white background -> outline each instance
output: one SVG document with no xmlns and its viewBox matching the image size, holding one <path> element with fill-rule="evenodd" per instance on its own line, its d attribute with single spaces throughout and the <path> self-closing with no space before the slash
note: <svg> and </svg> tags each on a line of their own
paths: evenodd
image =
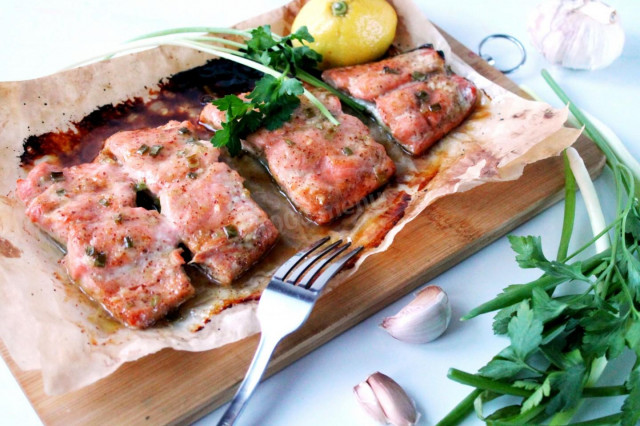
<svg viewBox="0 0 640 426">
<path fill-rule="evenodd" d="M 432 424 L 445 415 L 470 389 L 445 379 L 449 366 L 474 372 L 506 345 L 506 339 L 492 336 L 490 315 L 461 324 L 457 319 L 473 307 L 497 294 L 503 286 L 536 278 L 536 272 L 518 269 L 505 237 L 433 280 L 448 292 L 453 306 L 453 321 L 447 333 L 437 341 L 424 345 L 409 345 L 394 340 L 377 326 L 383 318 L 396 312 L 412 298 L 408 295 L 261 384 L 238 425 L 366 425 L 373 424 L 361 411 L 352 394 L 352 387 L 375 371 L 384 372 L 400 383 L 415 400 L 422 415 L 420 424 Z M 44 76 L 142 33 L 179 26 L 207 25 L 212 26 L 229 25 L 278 6 L 282 1 L 237 0 L 232 2 L 193 0 L 188 2 L 117 0 L 107 2 L 70 0 L 1 0 L 0 16 L 0 81 L 21 80 Z M 556 106 L 561 105 L 539 75 L 545 66 L 575 102 L 610 127 L 628 146 L 636 158 L 640 158 L 640 138 L 638 134 L 640 82 L 640 3 L 636 0 L 609 0 L 618 9 L 627 37 L 623 54 L 612 66 L 600 71 L 572 71 L 548 65 L 531 45 L 526 30 L 526 18 L 538 1 L 474 0 L 420 1 L 418 5 L 429 18 L 474 51 L 486 35 L 505 32 L 523 40 L 529 56 L 526 64 L 509 77 L 532 89 L 541 97 Z M 0 424 L 40 424 L 38 418 L 4 363 L 0 361 Z M 561 202 L 513 232 L 517 234 L 542 235 L 544 246 L 550 254 L 555 253 L 562 221 Z M 590 402 L 582 418 L 586 419 L 610 413 L 620 408 L 620 398 Z M 590 229 L 580 200 L 574 247 L 589 239 Z M 606 172 L 596 183 L 606 207 L 612 206 L 612 185 Z M 200 421 L 204 425 L 214 424 L 223 412 L 219 409 Z M 617 376 L 614 367 L 607 370 L 604 380 L 615 381 Z M 509 53 L 503 50 L 493 56 L 509 59 Z M 627 366 L 632 359 L 627 355 L 618 365 Z M 469 424 L 479 422 L 470 418 Z"/>
</svg>

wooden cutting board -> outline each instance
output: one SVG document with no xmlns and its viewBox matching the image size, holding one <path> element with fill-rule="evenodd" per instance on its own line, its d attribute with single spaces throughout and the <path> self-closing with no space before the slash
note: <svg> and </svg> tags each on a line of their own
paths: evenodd
<svg viewBox="0 0 640 426">
<path fill-rule="evenodd" d="M 486 184 L 467 192 L 446 197 L 433 204 L 401 231 L 390 248 L 381 254 L 369 257 L 356 274 L 319 301 L 305 326 L 284 340 L 276 352 L 267 374 L 276 372 L 464 259 L 548 207 L 562 198 L 564 180 L 562 159 L 550 158 L 527 167 L 523 176 L 518 181 Z M 53 425 L 98 424 L 107 419 L 114 424 L 160 424 L 193 421 L 228 401 L 244 375 L 258 342 L 258 335 L 211 351 L 195 353 L 181 352 L 168 349 L 125 365 L 109 377 L 77 391 L 59 396 L 44 395 L 39 371 L 22 372 L 11 359 L 0 341 L 0 352 L 44 423 Z M 515 84 L 451 37 L 445 34 L 454 52 L 488 78 L 508 89 L 526 97 Z M 601 172 L 605 158 L 593 143 L 582 136 L 575 144 L 593 176 Z M 405 267 L 397 268 L 399 258 Z M 165 392 L 170 382 L 171 392 Z"/>
</svg>

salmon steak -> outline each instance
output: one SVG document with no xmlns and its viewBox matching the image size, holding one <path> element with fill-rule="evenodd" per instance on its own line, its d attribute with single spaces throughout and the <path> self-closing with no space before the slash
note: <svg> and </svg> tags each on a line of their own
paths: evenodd
<svg viewBox="0 0 640 426">
<path fill-rule="evenodd" d="M 80 223 L 71 228 L 67 242 L 67 254 L 63 260 L 70 277 L 79 284 L 88 295 L 103 305 L 115 318 L 132 327 L 147 328 L 195 294 L 195 291 L 182 267 L 184 260 L 178 247 L 180 239 L 173 225 L 157 212 L 138 207 L 127 207 L 119 211 L 118 217 L 101 216 L 90 222 Z"/>
<path fill-rule="evenodd" d="M 346 93 L 357 99 L 369 102 L 374 102 L 376 98 L 396 88 L 432 73 L 445 73 L 445 64 L 444 55 L 431 47 L 422 47 L 403 54 L 386 59 L 377 62 L 331 69 L 324 72 L 321 77 L 333 87 Z"/>
<path fill-rule="evenodd" d="M 421 155 L 431 146 L 464 121 L 473 110 L 477 99 L 477 88 L 472 82 L 451 72 L 445 65 L 443 54 L 429 46 L 424 46 L 415 50 L 374 63 L 327 70 L 323 72 L 322 77 L 330 85 L 352 97 L 367 108 L 381 124 L 405 150 L 414 155 Z"/>
<path fill-rule="evenodd" d="M 198 140 L 194 126 L 188 121 L 182 122 L 172 121 L 158 128 L 120 132 L 108 138 L 100 156 L 113 159 L 122 165 L 137 182 L 159 199 L 162 215 L 172 223 L 180 239 L 193 255 L 192 262 L 203 266 L 211 278 L 227 286 L 259 259 L 274 243 L 278 236 L 278 231 L 265 213 L 252 199 L 248 190 L 244 188 L 242 179 L 238 173 L 219 160 L 220 150 L 212 146 L 210 142 Z"/>
<path fill-rule="evenodd" d="M 386 152 L 385 148 L 371 137 L 369 130 L 360 120 L 343 112 L 338 98 L 325 91 L 313 90 L 315 94 L 339 122 L 340 126 L 334 126 L 305 98 L 301 96 L 301 104 L 293 113 L 289 121 L 276 130 L 260 129 L 247 137 L 242 146 L 263 162 L 276 182 L 298 211 L 317 224 L 325 224 L 338 217 L 387 182 L 395 174 L 395 165 Z M 220 129 L 226 113 L 209 103 L 201 112 L 200 122 L 209 128 Z"/>
<path fill-rule="evenodd" d="M 476 88 L 470 81 L 456 75 L 437 74 L 426 80 L 409 83 L 376 98 L 375 103 L 379 116 L 392 135 L 406 150 L 415 155 L 420 155 L 436 142 L 460 124 L 469 114 L 473 107 L 476 100 Z"/>
<path fill-rule="evenodd" d="M 180 241 L 172 224 L 157 212 L 136 207 L 134 181 L 118 166 L 108 162 L 103 164 L 96 162 L 65 168 L 42 163 L 33 168 L 26 179 L 17 181 L 17 194 L 26 205 L 27 216 L 57 241 L 65 246 L 67 252 L 63 260 L 70 277 L 77 282 L 88 295 L 105 307 L 113 317 L 127 325 L 136 328 L 148 327 L 193 295 L 194 290 L 181 266 L 184 262 L 177 247 Z"/>
<path fill-rule="evenodd" d="M 136 195 L 134 189 L 134 181 L 118 166 L 113 164 L 87 163 L 65 169 L 44 162 L 35 166 L 25 179 L 17 181 L 17 195 L 26 205 L 26 215 L 57 241 L 64 244 L 70 231 L 76 223 L 88 223 L 99 217 L 115 216 L 123 207 L 136 207 Z"/>
</svg>

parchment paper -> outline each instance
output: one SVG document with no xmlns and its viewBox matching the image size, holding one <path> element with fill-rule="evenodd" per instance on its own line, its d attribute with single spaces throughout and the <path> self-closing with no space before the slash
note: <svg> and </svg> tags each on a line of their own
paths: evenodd
<svg viewBox="0 0 640 426">
<path fill-rule="evenodd" d="M 243 338 L 259 331 L 255 313 L 255 301 L 238 304 L 213 316 L 215 299 L 201 299 L 179 320 L 143 331 L 118 326 L 68 280 L 59 262 L 61 254 L 45 236 L 25 218 L 23 205 L 15 197 L 15 181 L 26 175 L 19 161 L 25 137 L 52 131 L 64 131 L 101 105 L 119 103 L 134 97 L 148 98 L 150 89 L 157 87 L 161 80 L 177 72 L 203 64 L 209 57 L 188 49 L 160 48 L 118 58 L 31 81 L 0 83 L 0 245 L 0 337 L 21 369 L 41 369 L 46 393 L 63 393 L 88 385 L 111 373 L 124 363 L 168 347 L 181 350 L 204 351 Z M 575 141 L 580 131 L 561 127 L 567 117 L 567 109 L 555 110 L 543 103 L 524 100 L 485 79 L 452 53 L 442 36 L 409 0 L 391 1 L 400 18 L 395 44 L 403 50 L 428 42 L 445 52 L 447 62 L 455 72 L 473 81 L 483 93 L 481 104 L 466 122 L 440 142 L 425 156 L 415 159 L 403 153 L 390 142 L 385 145 L 399 168 L 395 183 L 357 208 L 348 218 L 333 226 L 318 228 L 318 232 L 346 237 L 367 247 L 352 272 L 369 256 L 386 250 L 402 227 L 437 199 L 448 194 L 464 191 L 486 182 L 515 179 L 520 176 L 525 165 L 556 154 Z M 240 24 L 242 28 L 271 23 L 274 33 L 286 34 L 292 20 L 304 1 L 295 1 L 282 8 Z M 272 262 L 243 280 L 244 291 L 250 292 L 263 287 L 276 264 Z M 300 233 L 292 226 L 288 226 L 286 216 L 274 218 L 291 250 L 305 241 L 301 239 L 292 242 L 288 236 Z M 259 202 L 269 204 L 272 194 L 258 193 Z"/>
</svg>

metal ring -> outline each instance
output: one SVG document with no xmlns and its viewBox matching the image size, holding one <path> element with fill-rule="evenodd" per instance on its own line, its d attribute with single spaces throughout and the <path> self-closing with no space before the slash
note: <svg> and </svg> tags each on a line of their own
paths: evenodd
<svg viewBox="0 0 640 426">
<path fill-rule="evenodd" d="M 516 70 L 522 66 L 525 62 L 527 57 L 525 48 L 523 44 L 516 38 L 510 35 L 504 34 L 493 34 L 484 38 L 480 43 L 478 49 L 478 55 L 492 65 L 496 62 L 491 56 L 482 54 L 482 48 L 485 43 L 491 39 L 500 38 L 508 40 L 518 47 L 521 53 L 521 59 L 519 63 L 513 67 L 505 70 L 499 68 L 498 70 L 505 74 L 507 74 Z"/>
</svg>

